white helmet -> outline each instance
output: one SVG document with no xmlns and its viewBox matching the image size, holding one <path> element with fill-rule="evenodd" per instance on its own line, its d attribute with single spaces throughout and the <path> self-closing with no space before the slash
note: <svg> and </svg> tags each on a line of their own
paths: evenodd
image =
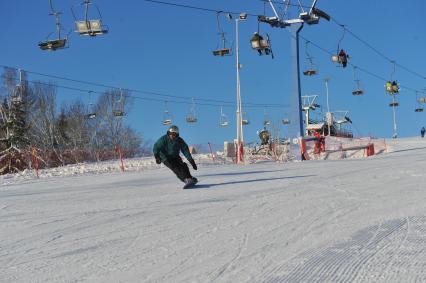
<svg viewBox="0 0 426 283">
<path fill-rule="evenodd" d="M 171 126 L 170 127 L 167 132 L 170 133 L 177 133 L 175 134 L 179 135 L 179 128 L 177 126 L 173 125 Z"/>
</svg>

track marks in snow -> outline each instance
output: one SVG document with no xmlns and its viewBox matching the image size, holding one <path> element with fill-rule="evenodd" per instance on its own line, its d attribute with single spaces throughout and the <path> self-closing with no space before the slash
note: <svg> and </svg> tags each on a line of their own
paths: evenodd
<svg viewBox="0 0 426 283">
<path fill-rule="evenodd" d="M 215 282 L 218 279 L 225 274 L 226 271 L 230 270 L 233 265 L 240 257 L 243 252 L 247 247 L 248 239 L 248 234 L 244 234 L 243 238 L 237 251 L 237 254 L 227 263 L 220 268 L 215 276 L 211 281 L 211 282 Z"/>
<path fill-rule="evenodd" d="M 386 282 L 398 282 L 421 281 L 426 280 L 426 262 L 423 255 L 426 250 L 426 216 L 390 220 L 361 230 L 353 235 L 347 240 L 319 250 L 311 250 L 288 261 L 277 265 L 269 272 L 269 276 L 264 275 L 258 281 L 271 283 L 286 282 Z"/>
</svg>

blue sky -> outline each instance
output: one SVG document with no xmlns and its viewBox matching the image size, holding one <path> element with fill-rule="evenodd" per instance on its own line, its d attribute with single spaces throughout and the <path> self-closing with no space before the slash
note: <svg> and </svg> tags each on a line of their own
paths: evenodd
<svg viewBox="0 0 426 283">
<path fill-rule="evenodd" d="M 131 110 L 124 120 L 149 140 L 154 140 L 164 133 L 168 127 L 162 125 L 164 101 L 168 100 L 168 109 L 173 116 L 175 124 L 181 128 L 182 136 L 191 144 L 220 143 L 235 138 L 235 105 L 223 102 L 223 110 L 231 122 L 227 128 L 219 127 L 220 103 L 205 100 L 236 102 L 236 86 L 235 56 L 220 58 L 214 57 L 211 52 L 220 44 L 215 13 L 142 1 L 95 1 L 102 13 L 103 21 L 110 29 L 107 35 L 94 38 L 82 37 L 73 32 L 69 37 L 70 45 L 68 49 L 51 52 L 40 51 L 36 45 L 55 29 L 54 18 L 49 15 L 48 0 L 13 0 L 0 3 L 1 42 L 0 49 L 0 64 L 24 69 L 28 71 L 142 91 L 132 93 L 136 98 Z M 401 92 L 397 99 L 401 105 L 396 110 L 399 137 L 418 135 L 421 127 L 426 124 L 425 113 L 415 113 L 416 91 L 426 88 L 426 77 L 424 49 L 426 45 L 426 19 L 423 15 L 426 3 L 420 0 L 402 1 L 318 0 L 317 7 L 331 15 L 334 21 L 322 21 L 317 25 L 305 26 L 301 33 L 300 52 L 302 70 L 308 66 L 305 54 L 305 39 L 312 41 L 309 50 L 319 72 L 318 76 L 302 77 L 302 95 L 319 95 L 318 101 L 325 112 L 325 78 L 329 79 L 330 110 L 349 110 L 355 136 L 392 137 L 392 109 L 387 104 L 392 100 L 384 91 L 385 79 L 390 79 L 394 67 L 388 59 L 395 60 L 398 65 L 393 76 L 401 85 Z M 291 107 L 283 107 L 290 104 L 291 77 L 291 63 L 290 34 L 286 29 L 274 29 L 264 24 L 260 26 L 261 33 L 269 33 L 275 58 L 260 56 L 249 45 L 250 36 L 257 30 L 257 18 L 250 15 L 246 21 L 240 23 L 241 94 L 243 103 L 276 105 L 272 107 L 242 107 L 251 123 L 243 128 L 245 142 L 258 141 L 256 131 L 262 128 L 265 113 L 285 137 L 286 127 L 278 122 L 292 112 Z M 175 1 L 170 2 L 217 10 L 263 14 L 263 2 L 256 0 L 197 0 Z M 342 69 L 331 62 L 329 52 L 335 52 L 344 29 L 336 23 L 344 24 L 348 30 L 340 44 L 351 57 L 350 63 L 360 67 L 357 74 L 365 91 L 363 96 L 352 96 L 354 84 L 352 66 Z M 70 7 L 83 1 L 52 1 L 56 9 L 62 12 L 61 18 L 64 28 L 68 31 L 74 28 Z M 45 77 L 30 73 L 28 79 L 51 81 L 61 86 L 100 91 L 106 88 Z M 79 99 L 89 103 L 88 93 L 58 88 L 59 101 Z M 221 16 L 221 23 L 227 34 L 228 40 L 235 48 L 235 21 L 228 22 Z M 185 121 L 191 106 L 191 98 L 195 98 L 198 123 L 189 125 Z M 293 18 L 298 16 L 294 8 L 289 11 Z M 272 10 L 267 5 L 266 14 L 272 16 Z M 352 33 L 366 42 L 370 47 L 355 38 Z M 148 92 L 173 96 L 169 97 L 150 94 Z M 312 1 L 300 1 L 305 5 L 310 5 Z"/>
</svg>

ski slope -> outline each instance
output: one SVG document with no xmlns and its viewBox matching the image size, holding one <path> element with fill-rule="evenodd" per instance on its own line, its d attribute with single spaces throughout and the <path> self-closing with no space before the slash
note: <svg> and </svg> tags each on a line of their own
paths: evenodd
<svg viewBox="0 0 426 283">
<path fill-rule="evenodd" d="M 389 153 L 363 159 L 323 160 L 279 164 L 268 162 L 241 166 L 232 164 L 208 165 L 199 157 L 200 168 L 193 174 L 201 181 L 196 189 L 182 190 L 182 185 L 168 169 L 152 165 L 150 170 L 130 170 L 123 173 L 99 167 L 98 175 L 95 171 L 66 174 L 67 168 L 58 169 L 46 177 L 38 179 L 30 178 L 30 172 L 13 177 L 3 178 L 0 193 L 0 282 L 426 282 L 426 141 L 419 138 L 387 140 Z"/>
</svg>

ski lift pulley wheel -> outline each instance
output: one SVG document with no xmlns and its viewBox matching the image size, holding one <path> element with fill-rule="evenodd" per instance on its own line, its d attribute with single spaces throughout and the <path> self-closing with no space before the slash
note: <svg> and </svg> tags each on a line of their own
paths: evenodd
<svg viewBox="0 0 426 283">
<path fill-rule="evenodd" d="M 357 89 L 351 92 L 353 93 L 351 94 L 356 95 L 361 95 L 365 92 L 364 91 L 360 89 Z"/>
<path fill-rule="evenodd" d="M 58 49 L 62 49 L 65 48 L 67 40 L 65 39 L 57 39 L 55 40 L 50 40 L 43 42 L 41 42 L 38 44 L 39 48 L 43 50 L 54 51 Z"/>
<path fill-rule="evenodd" d="M 243 119 L 242 121 L 242 125 L 248 125 L 250 123 L 249 120 Z"/>
</svg>

